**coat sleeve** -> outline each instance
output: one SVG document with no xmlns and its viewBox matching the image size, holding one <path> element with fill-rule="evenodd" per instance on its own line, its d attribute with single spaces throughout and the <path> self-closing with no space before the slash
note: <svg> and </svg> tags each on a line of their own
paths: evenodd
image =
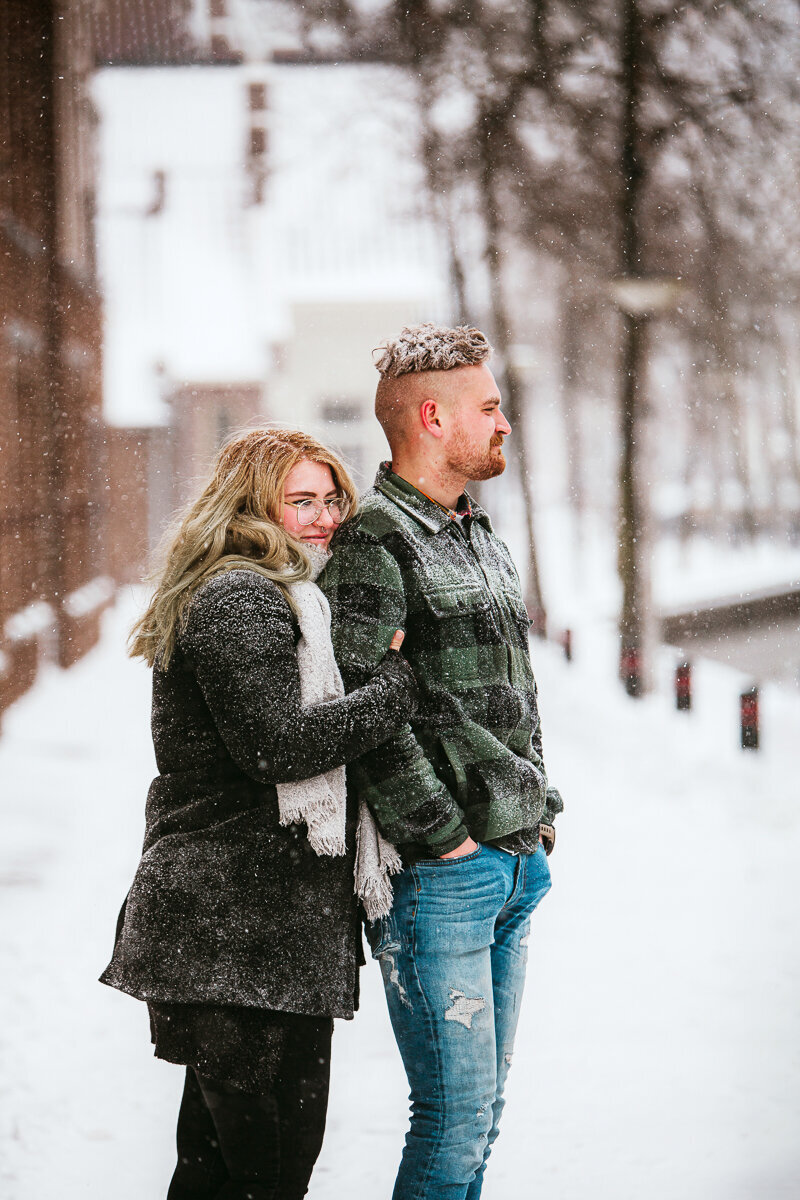
<svg viewBox="0 0 800 1200">
<path fill-rule="evenodd" d="M 193 598 L 179 646 L 195 676 L 219 733 L 234 762 L 252 778 L 267 785 L 307 778 L 344 764 L 380 744 L 405 724 L 416 707 L 417 690 L 412 671 L 398 653 L 388 653 L 361 687 L 342 698 L 303 708 L 294 629 L 289 605 L 276 585 L 254 571 L 240 570 L 218 575 Z"/>
<path fill-rule="evenodd" d="M 396 628 L 406 628 L 405 589 L 400 568 L 390 551 L 369 537 L 354 534 L 338 539 L 335 552 L 319 581 L 331 604 L 333 645 L 346 688 L 358 688 L 376 667 Z M 397 844 L 415 842 L 427 845 L 432 855 L 439 856 L 461 845 L 469 837 L 463 814 L 455 798 L 435 772 L 410 724 L 406 724 L 377 752 L 365 753 L 350 773 L 359 793 L 367 802 L 385 836 Z"/>
</svg>

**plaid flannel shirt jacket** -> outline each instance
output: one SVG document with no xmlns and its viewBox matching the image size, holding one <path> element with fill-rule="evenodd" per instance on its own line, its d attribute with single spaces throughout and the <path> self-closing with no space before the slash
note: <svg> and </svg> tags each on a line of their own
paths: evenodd
<svg viewBox="0 0 800 1200">
<path fill-rule="evenodd" d="M 487 512 L 470 500 L 471 514 L 457 520 L 383 464 L 357 515 L 336 533 L 333 556 L 319 581 L 331 604 L 334 648 L 347 690 L 362 685 L 384 655 L 397 628 L 405 630 L 403 650 L 416 675 L 423 696 L 411 725 L 348 768 L 348 784 L 369 804 L 383 833 L 397 846 L 406 863 L 449 852 L 470 836 L 518 854 L 536 849 L 539 821 L 549 822 L 564 808 L 557 790 L 548 787 L 542 756 L 540 725 L 528 644 L 529 623 L 516 570 L 505 544 L 494 534 Z"/>
</svg>

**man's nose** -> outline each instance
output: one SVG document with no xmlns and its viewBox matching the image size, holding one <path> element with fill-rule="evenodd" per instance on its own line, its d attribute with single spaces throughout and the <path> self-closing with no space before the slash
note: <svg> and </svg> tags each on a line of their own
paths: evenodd
<svg viewBox="0 0 800 1200">
<path fill-rule="evenodd" d="M 505 435 L 509 435 L 511 432 L 511 426 L 503 413 L 498 409 L 497 411 L 495 425 L 496 423 L 496 432 Z"/>
</svg>

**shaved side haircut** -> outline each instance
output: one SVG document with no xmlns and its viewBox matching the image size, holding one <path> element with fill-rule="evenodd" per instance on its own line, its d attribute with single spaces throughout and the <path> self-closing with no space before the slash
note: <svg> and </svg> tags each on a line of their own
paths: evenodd
<svg viewBox="0 0 800 1200">
<path fill-rule="evenodd" d="M 487 337 L 477 328 L 468 326 L 448 327 L 424 323 L 417 325 L 404 327 L 396 338 L 387 341 L 375 351 L 375 365 L 381 376 L 376 392 L 375 413 L 391 446 L 399 444 L 405 436 L 411 410 L 427 396 L 437 398 L 438 387 L 431 373 L 446 372 L 469 366 L 477 366 L 487 361 L 493 352 Z"/>
</svg>

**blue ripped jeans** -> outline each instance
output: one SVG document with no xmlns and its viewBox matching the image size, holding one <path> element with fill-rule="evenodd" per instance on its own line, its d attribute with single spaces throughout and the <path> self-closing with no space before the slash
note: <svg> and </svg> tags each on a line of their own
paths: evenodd
<svg viewBox="0 0 800 1200">
<path fill-rule="evenodd" d="M 525 977 L 530 916 L 550 887 L 550 871 L 541 846 L 534 855 L 515 857 L 485 844 L 472 854 L 453 859 L 423 861 L 405 870 L 393 880 L 395 897 L 391 915 L 366 927 L 370 946 L 381 967 L 390 1016 L 411 1089 L 411 1121 L 392 1200 L 478 1200 L 491 1147 L 497 1136 Z"/>
</svg>

